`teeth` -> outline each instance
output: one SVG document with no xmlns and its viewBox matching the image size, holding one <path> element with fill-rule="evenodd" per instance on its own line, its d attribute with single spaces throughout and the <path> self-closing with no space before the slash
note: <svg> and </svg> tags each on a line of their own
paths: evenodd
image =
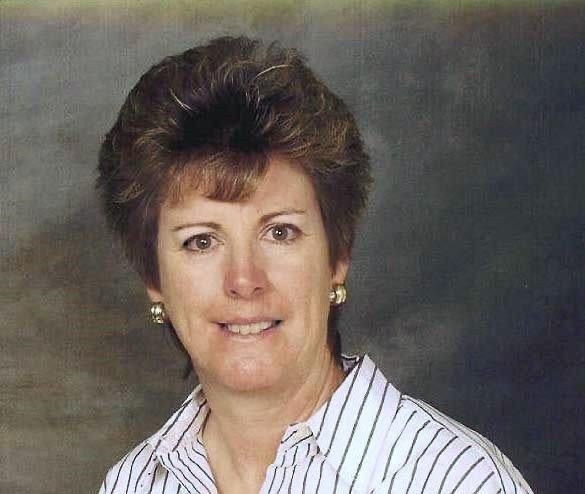
<svg viewBox="0 0 585 494">
<path fill-rule="evenodd" d="M 225 324 L 224 328 L 233 333 L 244 335 L 253 334 L 257 334 L 271 327 L 275 324 L 275 321 L 266 321 L 255 323 L 242 325 L 238 324 Z"/>
</svg>

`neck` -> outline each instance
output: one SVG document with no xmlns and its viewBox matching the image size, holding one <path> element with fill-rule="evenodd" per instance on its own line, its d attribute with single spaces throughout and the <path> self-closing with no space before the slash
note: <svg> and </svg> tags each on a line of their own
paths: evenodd
<svg viewBox="0 0 585 494">
<path fill-rule="evenodd" d="M 237 480 L 241 486 L 248 485 L 251 492 L 258 492 L 264 480 L 266 469 L 274 460 L 279 443 L 286 429 L 290 424 L 306 420 L 327 401 L 343 380 L 344 376 L 343 372 L 336 364 L 332 356 L 327 351 L 327 362 L 316 360 L 314 372 L 308 372 L 303 377 L 278 391 L 264 392 L 260 395 L 252 392 L 241 393 L 219 388 L 201 380 L 211 411 L 204 430 L 203 437 L 209 460 L 220 487 L 224 473 L 228 472 L 232 482 Z"/>
</svg>

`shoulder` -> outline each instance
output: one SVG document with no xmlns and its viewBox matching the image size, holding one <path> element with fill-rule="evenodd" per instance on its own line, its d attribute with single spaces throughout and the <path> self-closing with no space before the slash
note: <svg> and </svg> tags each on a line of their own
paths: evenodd
<svg viewBox="0 0 585 494">
<path fill-rule="evenodd" d="M 151 475 L 156 466 L 154 448 L 150 445 L 148 440 L 145 440 L 131 450 L 114 465 L 109 469 L 102 484 L 99 494 L 116 494 L 121 493 L 128 494 L 140 492 L 139 488 L 143 480 Z"/>
<path fill-rule="evenodd" d="M 389 456 L 382 486 L 382 492 L 430 492 L 475 492 L 484 494 L 507 493 L 513 494 L 532 493 L 522 476 L 503 453 L 490 441 L 476 432 L 442 413 L 423 401 L 402 394 L 399 406 L 388 437 Z"/>
</svg>

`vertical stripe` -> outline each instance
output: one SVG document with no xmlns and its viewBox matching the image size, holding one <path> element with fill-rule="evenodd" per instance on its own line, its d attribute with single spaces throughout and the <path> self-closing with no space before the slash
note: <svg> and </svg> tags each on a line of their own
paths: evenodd
<svg viewBox="0 0 585 494">
<path fill-rule="evenodd" d="M 184 480 L 186 482 L 192 486 L 196 493 L 201 494 L 201 493 L 195 486 L 185 475 L 185 474 L 178 466 L 174 465 L 169 455 L 168 459 L 169 463 L 173 468 L 174 472 L 176 472 L 180 473 Z M 179 477 L 175 475 L 177 480 L 180 482 Z"/>
<path fill-rule="evenodd" d="M 294 477 L 297 466 L 296 463 L 293 467 L 291 477 L 288 488 L 288 494 L 291 494 L 292 492 L 292 486 L 294 481 Z"/>
<path fill-rule="evenodd" d="M 319 492 L 319 490 L 321 482 L 322 475 L 325 458 L 322 458 L 319 470 L 319 474 L 318 478 L 317 487 L 315 492 Z"/>
<path fill-rule="evenodd" d="M 438 429 L 430 441 L 418 457 L 415 463 L 411 477 L 406 491 L 406 494 L 408 494 L 409 491 L 416 474 L 416 473 L 420 459 L 424 456 L 441 431 L 445 430 L 445 429 L 441 427 L 442 428 Z"/>
<path fill-rule="evenodd" d="M 275 492 L 280 492 L 280 487 L 281 489 L 283 482 L 284 484 L 284 479 L 286 476 L 286 469 L 284 465 L 286 461 L 286 450 L 282 455 L 282 460 L 280 463 L 279 469 L 282 470 L 282 481 L 281 479 L 280 484 L 274 493 Z M 274 483 L 274 478 L 277 478 L 276 477 L 276 471 L 272 480 Z"/>
<path fill-rule="evenodd" d="M 444 452 L 457 438 L 456 436 L 452 437 L 438 453 L 435 458 L 428 473 L 422 488 L 421 493 L 422 494 L 423 494 L 426 487 L 429 479 L 436 465 L 439 458 Z"/>
<path fill-rule="evenodd" d="M 127 459 L 131 452 L 128 452 L 123 458 L 120 463 L 120 466 L 117 473 L 116 478 L 112 487 L 111 494 L 114 493 L 114 490 L 118 482 L 120 475 L 121 472 Z"/>
<path fill-rule="evenodd" d="M 185 451 L 186 456 L 195 467 L 204 474 L 204 475 L 211 483 L 215 488 L 215 481 L 199 463 L 191 458 L 188 451 Z M 197 476 L 198 480 L 200 479 Z"/>
<path fill-rule="evenodd" d="M 314 460 L 315 459 L 315 455 L 313 456 L 312 456 L 307 467 L 303 480 L 302 487 L 302 494 L 305 494 L 306 490 L 306 484 L 307 478 Z"/>
<path fill-rule="evenodd" d="M 276 493 L 280 493 L 286 477 L 287 472 L 287 468 L 286 467 L 282 467 L 283 474 L 281 482 L 277 490 L 276 489 Z"/>
<path fill-rule="evenodd" d="M 372 428 L 370 430 L 368 438 L 364 450 L 357 468 L 356 473 L 351 483 L 349 492 L 351 493 L 358 478 L 365 458 L 368 451 L 371 440 L 376 429 L 379 417 L 383 406 L 385 402 L 386 397 L 390 382 L 386 381 L 384 392 L 377 411 Z"/>
<path fill-rule="evenodd" d="M 344 464 L 347 456 L 348 451 L 352 442 L 357 426 L 360 420 L 363 409 L 368 398 L 369 397 L 372 385 L 377 372 L 377 367 L 374 367 L 366 392 L 361 402 L 355 422 L 353 424 L 352 430 L 349 438 L 343 453 L 342 459 L 338 470 L 342 470 Z"/>
<path fill-rule="evenodd" d="M 155 453 L 154 451 L 154 449 L 149 458 L 145 463 L 139 475 L 136 480 L 134 487 L 135 492 L 137 489 L 138 483 L 145 471 L 148 465 L 149 465 L 153 458 Z"/>
<path fill-rule="evenodd" d="M 391 492 L 394 481 L 398 472 L 404 468 L 408 462 L 418 439 L 420 432 L 429 424 L 430 420 L 428 420 L 418 429 L 414 436 L 414 438 L 411 444 L 407 455 L 402 466 L 394 472 L 391 480 L 390 485 L 388 492 L 389 493 Z"/>
<path fill-rule="evenodd" d="M 402 429 L 391 448 L 390 452 L 388 456 L 384 472 L 382 478 L 383 481 L 386 477 L 389 469 L 389 466 L 393 457 L 395 448 L 400 439 L 402 438 L 405 430 L 411 420 L 416 414 L 416 410 L 411 413 L 411 414 L 404 425 Z"/>
<path fill-rule="evenodd" d="M 326 457 L 328 455 L 335 440 L 336 434 L 347 403 L 351 394 L 361 368 L 363 361 L 362 359 L 357 365 L 355 373 L 351 382 L 346 396 L 339 412 L 337 418 L 333 433 L 327 451 L 324 453 Z"/>
<path fill-rule="evenodd" d="M 282 456 L 282 460 L 280 466 L 276 467 L 275 465 L 274 475 L 268 492 L 270 493 L 273 484 L 276 477 L 276 473 L 278 469 L 284 470 L 283 471 L 283 482 L 284 480 L 285 473 L 284 469 L 284 465 L 286 458 L 286 452 L 284 452 Z M 279 488 L 276 492 L 281 488 L 279 486 Z M 281 480 L 281 484 L 282 486 L 282 482 Z"/>
<path fill-rule="evenodd" d="M 207 486 L 205 484 L 194 472 L 190 467 L 189 463 L 188 463 L 180 456 L 181 450 L 177 450 L 177 458 L 182 465 L 184 465 L 187 470 L 194 479 L 200 484 L 201 484 L 208 493 L 209 494 L 211 494 L 211 492 Z M 198 467 L 197 463 L 194 465 Z"/>
<path fill-rule="evenodd" d="M 204 400 L 199 406 L 192 419 L 189 424 L 185 427 L 180 436 L 172 451 L 175 451 L 178 447 L 187 431 L 192 427 L 192 425 L 195 421 L 199 415 L 199 414 L 208 401 Z"/>
<path fill-rule="evenodd" d="M 166 493 L 166 486 L 168 479 L 169 474 L 169 470 L 166 470 L 166 472 L 163 485 L 163 494 Z"/>
<path fill-rule="evenodd" d="M 165 428 L 158 439 L 155 449 L 156 450 L 158 449 L 164 437 L 179 420 L 184 412 L 187 408 L 189 404 L 193 401 L 192 397 L 186 401 L 179 409 L 176 413 L 174 418 L 172 422 Z"/>
<path fill-rule="evenodd" d="M 134 457 L 131 464 L 129 473 L 128 474 L 128 479 L 126 489 L 126 493 L 128 493 L 128 491 L 134 467 L 136 460 L 141 453 L 146 447 L 147 443 L 145 442 L 142 447 L 137 453 Z"/>
<path fill-rule="evenodd" d="M 483 457 L 478 459 L 475 463 L 468 468 L 468 469 L 462 476 L 452 491 L 452 494 L 457 490 L 464 480 L 469 474 L 478 464 L 484 460 L 484 458 Z"/>
<path fill-rule="evenodd" d="M 485 484 L 494 474 L 494 472 L 491 472 L 490 474 L 486 476 L 476 489 L 473 494 L 478 494 L 481 489 Z"/>
<path fill-rule="evenodd" d="M 441 494 L 444 484 L 447 478 L 453 467 L 460 459 L 463 454 L 471 448 L 471 445 L 469 445 L 461 451 L 453 460 L 444 475 L 443 478 L 442 482 L 441 482 L 438 494 Z"/>
<path fill-rule="evenodd" d="M 152 475 L 151 483 L 148 492 L 148 494 L 152 494 L 152 490 L 157 476 L 157 471 L 159 470 L 159 466 L 158 463 L 153 472 Z"/>
<path fill-rule="evenodd" d="M 276 473 L 277 467 L 276 465 L 273 465 L 273 475 L 272 480 L 268 489 L 268 493 L 270 493 L 272 489 L 273 484 L 276 477 Z"/>
<path fill-rule="evenodd" d="M 461 425 L 424 402 L 408 398 L 404 398 L 407 400 L 421 408 L 438 423 L 450 430 L 454 429 L 466 437 L 474 444 L 482 448 L 492 463 L 499 477 L 501 485 L 504 486 L 501 473 L 489 450 L 493 448 L 493 445 L 482 436 L 476 432 Z M 445 424 L 446 421 L 451 427 Z"/>
<path fill-rule="evenodd" d="M 197 455 L 201 457 L 203 462 L 207 462 L 207 457 L 202 453 L 194 448 L 194 445 L 191 445 L 191 450 Z"/>
</svg>

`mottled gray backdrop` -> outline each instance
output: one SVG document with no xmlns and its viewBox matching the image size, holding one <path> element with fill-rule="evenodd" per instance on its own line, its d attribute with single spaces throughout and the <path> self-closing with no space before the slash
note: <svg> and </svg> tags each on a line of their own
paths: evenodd
<svg viewBox="0 0 585 494">
<path fill-rule="evenodd" d="M 377 183 L 355 252 L 342 330 L 347 351 L 369 351 L 398 388 L 428 401 L 490 438 L 514 461 L 538 493 L 579 493 L 584 486 L 584 400 L 585 198 L 585 6 L 583 2 L 463 2 L 467 7 L 441 3 L 361 1 L 140 2 L 0 1 L 0 149 L 2 261 L 0 320 L 0 492 L 14 494 L 95 493 L 107 468 L 135 443 L 156 429 L 194 384 L 181 381 L 182 360 L 158 327 L 148 324 L 145 292 L 104 227 L 93 192 L 98 145 L 130 88 L 142 72 L 161 58 L 221 34 L 240 33 L 278 40 L 304 51 L 313 67 L 355 111 L 373 160 Z"/>
</svg>

